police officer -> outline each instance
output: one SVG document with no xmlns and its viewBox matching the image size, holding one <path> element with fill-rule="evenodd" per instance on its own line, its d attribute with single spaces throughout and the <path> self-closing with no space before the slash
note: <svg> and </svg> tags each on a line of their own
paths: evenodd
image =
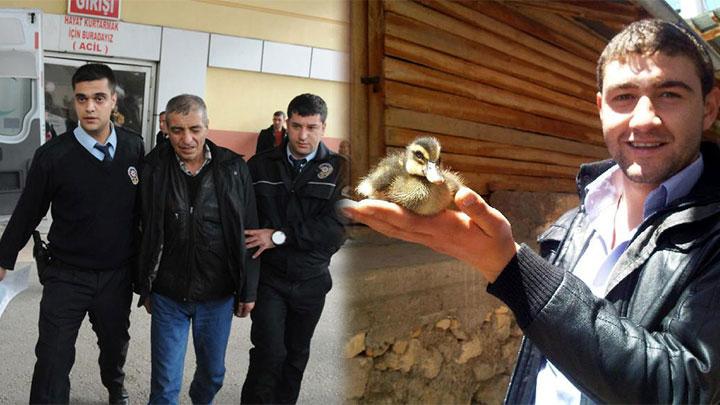
<svg viewBox="0 0 720 405">
<path fill-rule="evenodd" d="M 260 279 L 255 308 L 252 313 L 250 364 L 242 392 L 241 403 L 295 403 L 298 397 L 303 373 L 309 357 L 310 340 L 321 315 L 327 293 L 332 285 L 329 269 L 330 258 L 344 242 L 344 228 L 334 208 L 346 180 L 346 158 L 329 150 L 321 141 L 326 127 L 327 107 L 323 99 L 314 94 L 303 94 L 293 98 L 288 107 L 287 140 L 273 149 L 254 156 L 249 163 L 257 200 L 260 229 L 246 230 L 246 244 L 248 248 L 259 248 L 255 254 L 261 257 Z"/>
<path fill-rule="evenodd" d="M 39 279 L 44 285 L 40 307 L 39 336 L 35 351 L 37 356 L 30 395 L 30 403 L 68 403 L 70 387 L 69 374 L 74 362 L 76 337 L 86 313 L 98 338 L 101 380 L 109 392 L 110 403 L 127 403 L 127 393 L 124 388 L 124 367 L 129 341 L 129 317 L 132 294 L 131 269 L 136 255 L 138 220 L 136 192 L 139 181 L 139 165 L 144 153 L 142 138 L 111 124 L 110 117 L 117 101 L 115 77 L 112 70 L 103 64 L 88 64 L 78 68 L 72 78 L 74 106 L 79 122 L 77 128 L 49 141 L 36 151 L 24 190 L 0 242 L 0 280 L 7 269 L 13 269 L 19 250 L 24 246 L 52 203 L 53 223 L 49 233 L 51 263 Z"/>
</svg>

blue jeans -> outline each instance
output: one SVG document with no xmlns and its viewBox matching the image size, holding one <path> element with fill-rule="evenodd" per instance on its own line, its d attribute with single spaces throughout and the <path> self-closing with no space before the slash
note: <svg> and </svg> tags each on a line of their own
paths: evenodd
<svg viewBox="0 0 720 405">
<path fill-rule="evenodd" d="M 152 311 L 151 324 L 151 356 L 152 362 L 150 404 L 177 404 L 181 388 L 189 327 L 192 326 L 194 347 L 196 356 L 196 370 L 188 393 L 194 404 L 210 404 L 222 386 L 225 372 L 225 355 L 232 322 L 234 300 L 232 296 L 218 300 L 189 303 L 179 302 L 154 292 L 151 296 Z"/>
</svg>

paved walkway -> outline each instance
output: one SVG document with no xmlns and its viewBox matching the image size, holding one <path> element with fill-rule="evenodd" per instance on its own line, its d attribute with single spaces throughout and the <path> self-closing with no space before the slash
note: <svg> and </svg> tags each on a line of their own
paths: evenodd
<svg viewBox="0 0 720 405">
<path fill-rule="evenodd" d="M 42 288 L 38 281 L 32 259 L 30 242 L 21 253 L 17 265 L 32 265 L 29 288 L 14 298 L 0 319 L 0 404 L 27 403 L 31 378 L 35 360 L 34 347 L 37 337 L 38 311 Z M 316 331 L 302 391 L 299 400 L 299 404 L 336 404 L 342 402 L 342 350 L 344 338 L 343 299 L 347 287 L 343 281 L 343 276 L 346 260 L 342 249 L 333 259 L 331 266 L 334 282 L 334 286 L 327 298 L 325 310 Z M 125 369 L 127 373 L 126 385 L 132 404 L 146 403 L 149 394 L 150 372 L 150 318 L 143 308 L 136 308 L 137 297 L 135 295 L 131 317 L 131 344 Z M 76 360 L 71 376 L 72 385 L 70 402 L 74 404 L 98 404 L 107 403 L 107 394 L 100 381 L 97 359 L 98 353 L 95 336 L 86 318 L 78 336 Z M 250 319 L 234 318 L 226 362 L 227 371 L 224 386 L 216 398 L 218 404 L 239 403 L 240 391 L 248 365 Z M 181 402 L 190 403 L 187 393 L 194 368 L 194 356 L 190 346 L 186 357 L 183 388 Z M 45 219 L 39 228 L 45 237 L 51 221 Z M 9 217 L 0 217 L 0 233 L 4 228 Z"/>
</svg>

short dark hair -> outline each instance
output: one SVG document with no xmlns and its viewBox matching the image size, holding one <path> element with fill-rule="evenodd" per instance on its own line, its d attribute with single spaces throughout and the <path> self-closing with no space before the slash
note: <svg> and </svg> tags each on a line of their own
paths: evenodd
<svg viewBox="0 0 720 405">
<path fill-rule="evenodd" d="M 315 115 L 320 115 L 321 122 L 325 123 L 327 116 L 327 106 L 324 100 L 320 97 L 313 94 L 306 93 L 297 96 L 290 101 L 287 110 L 287 116 L 291 117 L 294 113 L 304 117 Z"/>
<path fill-rule="evenodd" d="M 280 116 L 285 117 L 285 112 L 280 110 L 276 111 L 273 115 L 273 117 L 275 117 Z"/>
<path fill-rule="evenodd" d="M 111 93 L 115 93 L 117 84 L 114 73 L 111 68 L 104 64 L 94 63 L 89 63 L 78 68 L 72 76 L 72 85 L 73 91 L 78 82 L 94 81 L 97 80 L 107 79 Z"/>
<path fill-rule="evenodd" d="M 631 24 L 613 38 L 605 48 L 598 60 L 597 67 L 597 79 L 598 91 L 602 91 L 605 68 L 608 63 L 615 61 L 625 62 L 627 57 L 631 55 L 641 55 L 648 56 L 660 53 L 669 56 L 686 56 L 693 62 L 701 82 L 703 98 L 711 91 L 715 82 L 713 65 L 708 51 L 702 40 L 694 33 L 680 25 L 657 19 L 644 19 Z"/>
<path fill-rule="evenodd" d="M 189 114 L 192 111 L 201 111 L 203 124 L 208 127 L 209 123 L 206 104 L 201 97 L 189 94 L 182 94 L 177 96 L 176 96 L 169 100 L 166 107 L 166 124 L 170 114 L 176 113 L 183 115 Z"/>
</svg>

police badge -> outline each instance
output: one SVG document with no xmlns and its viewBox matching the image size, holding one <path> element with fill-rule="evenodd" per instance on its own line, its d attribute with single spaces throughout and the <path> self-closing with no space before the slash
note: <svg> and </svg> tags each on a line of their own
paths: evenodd
<svg viewBox="0 0 720 405">
<path fill-rule="evenodd" d="M 129 166 L 128 171 L 128 175 L 133 185 L 138 185 L 139 181 L 139 178 L 137 170 L 134 166 Z"/>
<path fill-rule="evenodd" d="M 318 166 L 319 171 L 317 175 L 318 179 L 323 179 L 329 176 L 333 171 L 334 170 L 332 165 L 328 163 L 323 163 Z"/>
</svg>

